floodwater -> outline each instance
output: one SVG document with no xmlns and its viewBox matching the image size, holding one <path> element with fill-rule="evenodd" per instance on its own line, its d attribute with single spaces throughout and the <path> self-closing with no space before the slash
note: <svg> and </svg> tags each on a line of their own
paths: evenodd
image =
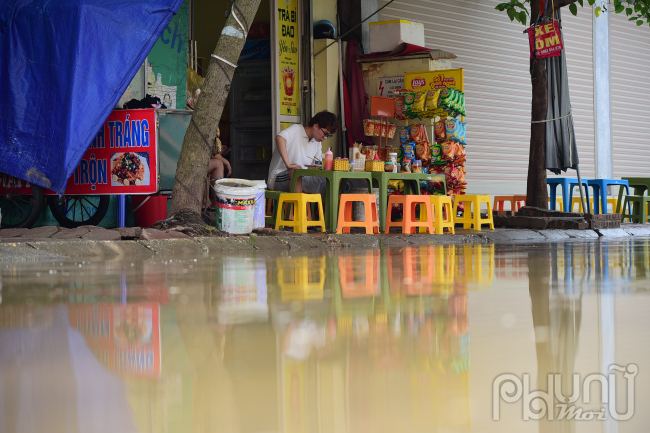
<svg viewBox="0 0 650 433">
<path fill-rule="evenodd" d="M 254 433 L 407 432 L 645 432 L 650 424 L 650 284 L 650 239 L 610 242 L 581 242 L 535 245 L 428 246 L 381 250 L 344 250 L 305 254 L 178 257 L 1 264 L 0 343 L 0 432 L 249 432 Z M 548 375 L 552 373 L 550 394 L 546 395 Z"/>
</svg>

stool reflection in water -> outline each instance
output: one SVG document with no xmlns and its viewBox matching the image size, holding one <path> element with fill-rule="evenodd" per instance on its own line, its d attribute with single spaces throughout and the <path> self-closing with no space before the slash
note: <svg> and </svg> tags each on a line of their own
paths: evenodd
<svg viewBox="0 0 650 433">
<path fill-rule="evenodd" d="M 322 300 L 325 281 L 325 272 L 326 256 L 320 257 L 283 257 L 276 260 L 278 279 L 278 284 L 281 290 L 281 297 L 283 302 L 290 301 L 313 300 Z"/>
</svg>

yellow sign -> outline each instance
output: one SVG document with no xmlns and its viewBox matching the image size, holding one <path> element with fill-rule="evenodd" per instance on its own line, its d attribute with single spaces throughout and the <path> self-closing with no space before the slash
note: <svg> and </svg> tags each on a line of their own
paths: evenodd
<svg viewBox="0 0 650 433">
<path fill-rule="evenodd" d="M 280 129 L 281 131 L 293 125 L 295 123 L 285 122 L 280 122 Z"/>
<path fill-rule="evenodd" d="M 452 69 L 448 70 L 430 71 L 406 73 L 404 82 L 405 88 L 411 91 L 427 91 L 433 89 L 454 88 L 460 91 L 464 91 L 463 69 Z"/>
<path fill-rule="evenodd" d="M 278 39 L 280 91 L 280 115 L 289 115 L 296 116 L 300 115 L 300 91 L 301 87 L 299 81 L 300 77 L 299 70 L 299 38 L 300 32 L 297 0 L 280 0 L 278 3 Z"/>
</svg>

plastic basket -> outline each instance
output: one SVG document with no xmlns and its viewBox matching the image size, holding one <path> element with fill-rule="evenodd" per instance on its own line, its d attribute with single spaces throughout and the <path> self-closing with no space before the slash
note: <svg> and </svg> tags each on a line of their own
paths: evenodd
<svg viewBox="0 0 650 433">
<path fill-rule="evenodd" d="M 384 168 L 385 162 L 383 161 L 366 161 L 365 166 L 365 171 L 376 172 L 384 172 Z"/>
<path fill-rule="evenodd" d="M 333 170 L 336 171 L 349 171 L 349 160 L 340 159 L 335 159 L 334 161 Z"/>
</svg>

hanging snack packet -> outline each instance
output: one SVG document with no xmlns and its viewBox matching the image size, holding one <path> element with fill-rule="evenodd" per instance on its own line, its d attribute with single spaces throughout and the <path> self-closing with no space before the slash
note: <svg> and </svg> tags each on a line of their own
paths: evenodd
<svg viewBox="0 0 650 433">
<path fill-rule="evenodd" d="M 388 138 L 390 139 L 394 138 L 395 133 L 397 129 L 397 125 L 388 123 Z"/>
<path fill-rule="evenodd" d="M 466 140 L 466 127 L 467 123 L 466 122 L 458 121 L 459 127 L 460 125 L 459 138 L 459 143 L 463 146 L 467 145 Z"/>
<path fill-rule="evenodd" d="M 423 165 L 425 165 L 429 163 L 431 159 L 431 153 L 430 144 L 427 142 L 420 142 L 416 144 L 416 156 L 418 160 L 421 160 Z"/>
<path fill-rule="evenodd" d="M 421 142 L 426 140 L 426 132 L 425 125 L 423 124 L 413 124 L 415 125 L 411 125 L 410 136 L 410 141 L 419 142 Z"/>
<path fill-rule="evenodd" d="M 431 162 L 433 163 L 441 161 L 442 150 L 442 146 L 438 143 L 435 143 L 430 146 Z"/>
<path fill-rule="evenodd" d="M 394 118 L 402 120 L 406 119 L 406 118 L 403 113 L 405 107 L 404 106 L 404 96 L 397 96 L 395 99 L 395 107 L 394 112 L 395 110 Z"/>
<path fill-rule="evenodd" d="M 416 143 L 412 142 L 408 143 L 403 146 L 403 152 L 404 152 L 403 156 L 403 160 L 407 160 L 409 161 L 415 158 L 415 151 Z"/>
<path fill-rule="evenodd" d="M 448 161 L 454 161 L 456 154 L 456 143 L 452 141 L 445 141 L 447 142 L 442 143 L 441 147 L 442 151 L 441 155 L 441 159 Z"/>
<path fill-rule="evenodd" d="M 404 107 L 403 111 L 405 115 L 411 112 L 415 97 L 415 93 L 413 92 L 404 92 Z"/>
<path fill-rule="evenodd" d="M 421 113 L 425 111 L 425 105 L 427 94 L 426 92 L 417 92 L 415 95 L 414 102 L 412 107 L 412 111 L 417 113 Z"/>
<path fill-rule="evenodd" d="M 374 134 L 374 124 L 373 124 L 371 119 L 365 119 L 363 120 L 364 130 L 364 134 L 367 136 L 373 136 Z"/>
<path fill-rule="evenodd" d="M 454 88 L 445 88 L 443 89 L 442 89 L 439 97 L 439 101 L 438 105 L 439 107 L 443 107 L 447 104 L 447 100 L 451 97 L 452 97 L 455 90 Z"/>
<path fill-rule="evenodd" d="M 436 90 L 435 89 L 428 91 L 426 96 L 425 109 L 428 111 L 433 111 L 437 108 L 438 104 L 438 102 L 441 91 L 440 89 Z"/>
<path fill-rule="evenodd" d="M 440 120 L 440 121 L 435 123 L 434 127 L 435 135 L 435 141 L 439 143 L 445 141 L 446 137 L 446 129 L 445 125 L 444 120 Z"/>
<path fill-rule="evenodd" d="M 459 141 L 460 133 L 459 121 L 456 119 L 448 119 L 445 121 L 446 133 L 446 140 Z"/>
<path fill-rule="evenodd" d="M 411 127 L 409 126 L 404 126 L 400 128 L 399 133 L 400 144 L 403 145 L 409 142 L 410 140 L 410 131 Z"/>
</svg>

